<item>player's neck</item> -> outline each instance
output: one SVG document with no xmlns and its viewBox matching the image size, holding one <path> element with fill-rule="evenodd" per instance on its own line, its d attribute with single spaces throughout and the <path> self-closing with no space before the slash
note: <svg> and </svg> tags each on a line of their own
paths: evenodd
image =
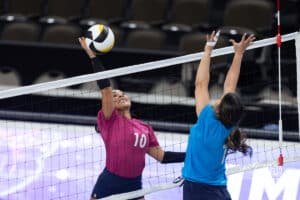
<svg viewBox="0 0 300 200">
<path fill-rule="evenodd" d="M 124 111 L 120 111 L 123 116 L 129 119 L 131 119 L 131 117 L 132 119 L 131 114 L 129 110 L 122 110 Z"/>
</svg>

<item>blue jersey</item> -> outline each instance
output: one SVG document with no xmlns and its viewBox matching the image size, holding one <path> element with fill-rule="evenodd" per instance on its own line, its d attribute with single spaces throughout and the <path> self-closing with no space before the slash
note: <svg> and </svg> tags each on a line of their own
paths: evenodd
<svg viewBox="0 0 300 200">
<path fill-rule="evenodd" d="M 184 165 L 182 172 L 183 177 L 187 180 L 194 182 L 209 184 L 209 185 L 226 186 L 227 184 L 227 179 L 225 173 L 225 160 L 226 152 L 225 143 L 226 139 L 232 130 L 232 128 L 227 128 L 217 119 L 212 105 L 206 105 L 202 110 L 198 118 L 196 123 L 190 130 L 190 132 Z"/>
</svg>

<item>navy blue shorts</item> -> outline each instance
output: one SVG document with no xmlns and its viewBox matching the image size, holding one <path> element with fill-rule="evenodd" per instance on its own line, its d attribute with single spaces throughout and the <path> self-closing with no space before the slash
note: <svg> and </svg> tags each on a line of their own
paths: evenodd
<svg viewBox="0 0 300 200">
<path fill-rule="evenodd" d="M 130 192 L 136 190 L 138 190 L 142 188 L 142 183 L 141 176 L 134 178 L 126 178 L 118 176 L 114 174 L 113 174 L 106 169 L 105 168 L 101 174 L 100 174 L 96 183 L 93 190 L 91 197 L 97 199 L 110 196 L 110 195 L 123 193 Z M 143 197 L 141 197 L 132 199 L 133 200 L 137 200 Z"/>
<path fill-rule="evenodd" d="M 217 186 L 209 185 L 201 183 L 197 183 L 185 180 L 184 182 L 183 191 L 183 200 L 231 200 L 231 198 L 226 186 Z"/>
</svg>

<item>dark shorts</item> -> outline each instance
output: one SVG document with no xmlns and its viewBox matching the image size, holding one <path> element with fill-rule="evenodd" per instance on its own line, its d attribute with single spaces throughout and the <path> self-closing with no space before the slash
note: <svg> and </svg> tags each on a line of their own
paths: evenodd
<svg viewBox="0 0 300 200">
<path fill-rule="evenodd" d="M 110 172 L 106 169 L 105 168 L 101 174 L 100 174 L 96 183 L 93 190 L 91 197 L 97 199 L 110 196 L 110 195 L 123 193 L 130 192 L 136 190 L 138 190 L 142 188 L 142 183 L 141 176 L 134 178 L 126 178 L 115 175 Z M 135 198 L 131 200 L 136 200 L 141 198 L 143 197 L 138 197 L 140 198 Z"/>
<path fill-rule="evenodd" d="M 201 183 L 197 183 L 185 180 L 184 182 L 183 191 L 183 200 L 231 200 L 231 198 L 226 186 L 217 186 L 209 185 Z"/>
</svg>

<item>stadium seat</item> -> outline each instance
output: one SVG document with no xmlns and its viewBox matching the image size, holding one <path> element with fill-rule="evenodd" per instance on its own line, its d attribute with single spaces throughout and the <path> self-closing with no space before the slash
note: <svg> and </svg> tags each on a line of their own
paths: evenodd
<svg viewBox="0 0 300 200">
<path fill-rule="evenodd" d="M 66 76 L 62 71 L 51 69 L 53 70 L 49 69 L 47 69 L 49 70 L 41 74 L 34 80 L 33 84 L 35 84 L 47 82 L 58 80 L 60 80 L 66 78 Z"/>
<path fill-rule="evenodd" d="M 191 31 L 202 27 L 206 29 L 208 25 L 208 0 L 174 0 L 170 15 L 169 23 L 163 26 L 163 30 L 176 32 L 180 31 L 185 32 L 191 32 Z"/>
<path fill-rule="evenodd" d="M 136 30 L 129 33 L 126 39 L 126 47 L 131 48 L 136 48 L 150 50 L 162 50 L 164 47 L 165 43 L 165 39 L 166 37 L 164 32 L 157 30 Z"/>
<path fill-rule="evenodd" d="M 17 41 L 32 42 L 36 42 L 39 40 L 40 34 L 40 26 L 34 23 L 24 22 L 16 22 L 12 23 L 9 23 L 4 26 L 1 36 L 1 40 L 6 40 L 13 41 L 11 40 Z"/>
<path fill-rule="evenodd" d="M 252 30 L 257 33 L 263 33 L 265 34 L 270 32 L 274 23 L 274 7 L 272 3 L 268 1 L 256 0 L 242 0 L 244 1 L 233 0 L 226 6 L 224 14 L 223 33 L 227 31 L 224 31 L 229 29 L 225 27 L 230 27 L 230 30 L 234 30 L 235 27 L 239 28 L 246 28 Z"/>
<path fill-rule="evenodd" d="M 86 4 L 86 0 L 62 0 L 64 1 L 58 0 L 47 0 L 45 15 L 45 16 L 40 19 L 40 22 L 44 24 L 65 24 L 71 21 L 79 21 L 82 17 L 84 12 L 84 8 Z"/>
<path fill-rule="evenodd" d="M 54 25 L 47 27 L 42 35 L 41 41 L 44 42 L 48 43 L 61 44 L 67 44 L 78 45 L 78 41 L 77 38 L 81 36 L 81 30 L 79 26 L 70 24 L 63 25 L 59 24 L 55 25 Z"/>
<path fill-rule="evenodd" d="M 127 0 L 114 0 L 104 1 L 94 0 L 90 0 L 88 5 L 87 8 L 87 16 L 79 22 L 85 28 L 86 26 L 90 26 L 98 23 L 105 24 L 112 24 L 117 23 L 123 20 L 125 16 L 127 3 Z"/>
<path fill-rule="evenodd" d="M 217 0 L 210 0 L 209 3 L 209 23 L 215 27 L 220 27 L 222 25 L 223 21 L 223 19 L 225 7 L 230 1 L 231 0 L 221 0 L 223 1 Z"/>
<path fill-rule="evenodd" d="M 37 18 L 43 14 L 43 0 L 28 0 L 24 1 L 16 0 L 6 0 L 5 5 L 3 5 L 3 8 L 4 14 L 0 16 L 0 20 L 5 22 L 18 21 L 18 22 L 23 21 L 34 18 Z M 1 1 L 4 2 L 3 0 Z"/>
<path fill-rule="evenodd" d="M 11 67 L 5 66 L 0 66 L 0 85 L 13 86 L 20 86 L 21 84 L 21 80 L 19 74 L 16 70 Z"/>
<path fill-rule="evenodd" d="M 148 29 L 152 27 L 150 26 L 160 25 L 166 22 L 167 12 L 168 0 L 132 0 L 131 6 L 130 7 L 128 16 L 127 21 L 124 22 L 120 25 L 124 28 L 135 29 Z"/>
</svg>

